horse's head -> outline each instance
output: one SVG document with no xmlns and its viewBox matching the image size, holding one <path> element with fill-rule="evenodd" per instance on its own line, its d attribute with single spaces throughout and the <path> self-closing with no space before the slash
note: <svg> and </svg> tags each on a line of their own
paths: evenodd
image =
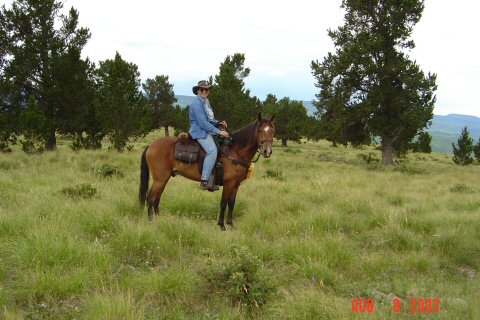
<svg viewBox="0 0 480 320">
<path fill-rule="evenodd" d="M 273 121 L 274 119 L 274 115 L 269 119 L 263 119 L 259 112 L 257 121 L 256 132 L 256 137 L 259 151 L 265 158 L 269 158 L 272 153 L 272 146 L 275 129 Z"/>
</svg>

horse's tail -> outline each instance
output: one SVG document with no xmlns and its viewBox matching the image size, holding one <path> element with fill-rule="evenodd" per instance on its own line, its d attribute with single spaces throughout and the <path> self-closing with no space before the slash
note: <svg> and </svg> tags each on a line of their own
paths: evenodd
<svg viewBox="0 0 480 320">
<path fill-rule="evenodd" d="M 142 154 L 141 159 L 141 169 L 140 178 L 139 197 L 140 205 L 143 207 L 145 204 L 147 195 L 147 191 L 149 183 L 149 177 L 150 175 L 148 165 L 146 161 L 146 151 L 148 150 L 148 146 Z"/>
</svg>

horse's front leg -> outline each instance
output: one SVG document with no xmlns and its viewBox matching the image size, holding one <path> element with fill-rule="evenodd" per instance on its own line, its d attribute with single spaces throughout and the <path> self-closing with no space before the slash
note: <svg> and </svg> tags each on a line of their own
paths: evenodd
<svg viewBox="0 0 480 320">
<path fill-rule="evenodd" d="M 239 187 L 240 183 L 236 183 L 232 191 L 228 200 L 228 206 L 229 208 L 228 213 L 227 224 L 231 226 L 233 229 L 233 212 L 235 204 L 237 192 Z"/>
<path fill-rule="evenodd" d="M 220 204 L 220 212 L 218 222 L 218 224 L 222 230 L 225 230 L 224 219 L 225 212 L 233 187 L 231 184 L 225 184 L 223 187 L 222 196 Z"/>
</svg>

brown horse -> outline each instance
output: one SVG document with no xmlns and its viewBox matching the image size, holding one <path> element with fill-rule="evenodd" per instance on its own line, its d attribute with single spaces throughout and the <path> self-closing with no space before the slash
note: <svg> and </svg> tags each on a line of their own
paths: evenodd
<svg viewBox="0 0 480 320">
<path fill-rule="evenodd" d="M 220 159 L 223 164 L 223 187 L 218 224 L 225 231 L 224 214 L 228 203 L 229 208 L 227 224 L 233 227 L 233 212 L 237 192 L 241 182 L 246 179 L 248 168 L 257 151 L 266 158 L 270 157 L 272 150 L 271 146 L 275 130 L 273 122 L 274 116 L 269 119 L 262 119 L 260 112 L 256 121 L 232 134 L 233 142 L 229 154 L 222 154 Z M 177 140 L 177 137 L 166 137 L 155 140 L 143 153 L 141 159 L 141 171 L 140 178 L 139 199 L 142 206 L 147 202 L 148 206 L 148 216 L 151 221 L 154 213 L 158 216 L 160 199 L 169 178 L 178 174 L 195 181 L 201 181 L 201 174 L 196 163 L 190 164 L 181 162 L 174 159 L 174 145 Z M 147 197 L 150 174 L 154 180 Z"/>
</svg>

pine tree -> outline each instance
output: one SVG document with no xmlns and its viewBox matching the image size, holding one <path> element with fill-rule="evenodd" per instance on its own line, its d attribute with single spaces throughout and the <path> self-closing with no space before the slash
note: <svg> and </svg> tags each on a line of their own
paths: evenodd
<svg viewBox="0 0 480 320">
<path fill-rule="evenodd" d="M 421 132 L 418 136 L 418 151 L 424 153 L 430 153 L 432 152 L 431 145 L 432 136 L 427 132 Z"/>
<path fill-rule="evenodd" d="M 473 140 L 470 136 L 467 126 L 462 131 L 460 136 L 457 142 L 458 146 L 455 146 L 452 142 L 452 146 L 454 155 L 453 160 L 456 164 L 463 165 L 468 165 L 472 163 L 473 159 L 471 155 L 473 150 Z"/>
<path fill-rule="evenodd" d="M 473 151 L 476 159 L 479 164 L 480 164 L 480 139 L 479 137 L 478 143 L 474 146 Z"/>
<path fill-rule="evenodd" d="M 113 60 L 108 59 L 99 63 L 99 67 L 97 71 L 98 85 L 99 114 L 105 131 L 109 137 L 113 147 L 118 151 L 123 151 L 131 137 L 135 138 L 141 136 L 147 132 L 149 128 L 145 105 L 145 99 L 140 91 L 140 81 L 138 68 L 135 64 L 124 61 L 118 52 Z"/>
<path fill-rule="evenodd" d="M 306 109 L 301 101 L 294 101 L 287 97 L 284 98 L 279 100 L 274 111 L 275 115 L 275 129 L 276 137 L 282 140 L 282 146 L 287 146 L 288 140 L 296 142 L 300 142 L 300 139 L 306 135 L 306 123 L 308 118 Z"/>
<path fill-rule="evenodd" d="M 244 88 L 245 85 L 244 80 L 250 74 L 250 69 L 244 66 L 245 58 L 245 54 L 236 53 L 232 56 L 227 56 L 220 66 L 219 74 L 214 77 L 213 87 L 209 95 L 209 99 L 217 119 L 227 120 L 229 125 L 229 129 L 233 130 L 238 129 L 246 125 L 250 122 L 255 119 L 262 106 L 258 98 L 250 96 L 250 90 Z"/>
<path fill-rule="evenodd" d="M 143 86 L 146 96 L 146 104 L 149 115 L 152 121 L 153 129 L 163 126 L 165 129 L 165 135 L 169 137 L 169 126 L 174 126 L 175 118 L 175 114 L 174 103 L 177 102 L 173 89 L 173 85 L 169 83 L 168 76 L 160 75 L 152 79 L 147 79 Z"/>
<path fill-rule="evenodd" d="M 334 31 L 330 30 L 329 35 L 333 40 L 336 50 L 334 54 L 329 53 L 322 63 L 312 60 L 312 72 L 321 91 L 317 96 L 317 106 L 323 127 L 322 131 L 332 134 L 329 139 L 334 142 L 343 140 L 359 142 L 372 136 L 380 136 L 382 144 L 382 159 L 384 164 L 393 164 L 394 141 L 399 140 L 400 145 L 412 140 L 429 122 L 433 116 L 433 107 L 436 99 L 433 93 L 436 89 L 436 74 L 425 75 L 416 64 L 402 51 L 414 48 L 414 42 L 410 38 L 414 25 L 420 20 L 424 7 L 424 1 L 418 0 L 407 1 L 387 0 L 364 1 L 360 0 L 342 0 L 342 8 L 346 10 L 345 24 Z"/>
<path fill-rule="evenodd" d="M 84 106 L 83 101 L 79 101 L 75 106 L 70 103 L 78 98 L 81 94 L 82 87 L 75 83 L 75 91 L 71 82 L 65 82 L 65 75 L 69 75 L 69 79 L 83 78 L 84 69 L 81 65 L 85 62 L 80 59 L 80 52 L 91 36 L 87 28 L 77 28 L 78 22 L 78 12 L 72 7 L 66 16 L 60 13 L 64 3 L 56 0 L 15 0 L 8 10 L 4 5 L 0 11 L 1 28 L 0 37 L 0 65 L 2 69 L 1 86 L 5 91 L 2 95 L 2 113 L 14 121 L 20 121 L 20 114 L 26 107 L 33 97 L 34 103 L 45 119 L 45 126 L 41 126 L 43 132 L 36 132 L 35 136 L 41 137 L 45 142 L 45 149 L 51 150 L 56 148 L 56 131 L 72 131 L 72 115 L 76 114 L 77 109 Z M 14 127 L 22 127 L 18 122 Z M 4 59 L 7 54 L 10 59 Z"/>
</svg>

